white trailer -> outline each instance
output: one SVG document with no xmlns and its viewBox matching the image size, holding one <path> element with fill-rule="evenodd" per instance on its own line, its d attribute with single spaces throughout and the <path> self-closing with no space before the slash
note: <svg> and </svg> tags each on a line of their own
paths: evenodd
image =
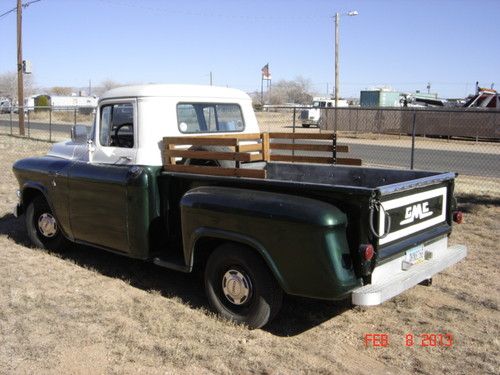
<svg viewBox="0 0 500 375">
<path fill-rule="evenodd" d="M 61 107 L 65 108 L 69 107 L 74 108 L 95 108 L 97 105 L 98 98 L 94 96 L 49 96 L 49 103 L 52 108 L 61 108 Z"/>
</svg>

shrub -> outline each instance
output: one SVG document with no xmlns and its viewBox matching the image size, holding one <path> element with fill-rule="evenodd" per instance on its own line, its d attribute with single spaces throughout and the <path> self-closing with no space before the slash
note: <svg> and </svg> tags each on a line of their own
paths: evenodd
<svg viewBox="0 0 500 375">
<path fill-rule="evenodd" d="M 50 105 L 49 97 L 45 95 L 41 95 L 35 98 L 35 111 L 37 112 L 46 111 L 49 109 Z"/>
</svg>

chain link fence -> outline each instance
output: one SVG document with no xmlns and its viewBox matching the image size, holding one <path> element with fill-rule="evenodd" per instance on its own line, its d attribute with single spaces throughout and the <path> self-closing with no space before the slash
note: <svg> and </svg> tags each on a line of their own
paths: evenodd
<svg viewBox="0 0 500 375">
<path fill-rule="evenodd" d="M 360 158 L 365 166 L 424 169 L 438 171 L 452 171 L 460 174 L 485 178 L 500 178 L 500 111 L 442 110 L 362 108 L 326 108 L 320 110 L 316 121 L 309 121 L 309 112 L 314 108 L 302 107 L 273 107 L 256 113 L 262 132 L 337 132 L 338 143 L 349 146 L 349 153 L 341 156 L 351 158 Z M 69 138 L 71 127 L 76 124 L 91 126 L 94 118 L 94 108 L 42 108 L 38 107 L 25 109 L 25 137 L 19 137 L 18 114 L 16 110 L 0 114 L 0 138 L 3 140 L 1 146 L 4 152 L 15 154 L 17 159 L 27 156 L 33 151 L 47 152 L 52 143 Z M 20 146 L 28 139 L 32 141 L 33 147 Z M 11 165 L 2 165 L 2 169 L 10 170 Z M 10 137 L 17 141 L 6 140 Z"/>
<path fill-rule="evenodd" d="M 24 107 L 24 115 L 25 137 L 29 139 L 42 140 L 52 142 L 60 141 L 69 138 L 71 129 L 73 125 L 80 124 L 88 126 L 92 125 L 95 111 L 95 107 L 38 107 Z M 15 107 L 4 113 L 0 113 L 0 135 L 6 134 L 13 136 L 19 136 L 19 109 Z"/>
<path fill-rule="evenodd" d="M 350 146 L 348 157 L 361 158 L 364 165 L 386 167 L 409 168 L 439 171 L 453 171 L 465 175 L 500 178 L 500 111 L 488 111 L 448 109 L 432 110 L 426 109 L 340 108 L 324 108 L 320 110 L 309 107 L 279 107 L 273 106 L 264 111 L 256 112 L 262 131 L 318 132 L 337 132 L 338 143 Z"/>
</svg>

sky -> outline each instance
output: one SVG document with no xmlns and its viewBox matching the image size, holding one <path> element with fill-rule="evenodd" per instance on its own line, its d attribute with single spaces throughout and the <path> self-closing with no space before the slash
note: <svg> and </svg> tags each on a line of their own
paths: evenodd
<svg viewBox="0 0 500 375">
<path fill-rule="evenodd" d="M 260 90 L 262 67 L 268 62 L 273 83 L 303 77 L 311 82 L 311 87 L 317 94 L 325 95 L 333 90 L 334 72 L 334 14 L 340 11 L 340 81 L 339 90 L 342 97 L 359 97 L 359 90 L 388 86 L 400 91 L 427 91 L 427 84 L 441 97 L 464 97 L 473 92 L 476 80 L 483 87 L 500 86 L 500 0 L 266 0 L 186 0 L 182 1 L 152 0 L 41 0 L 23 9 L 23 43 L 24 59 L 31 60 L 35 84 L 39 87 L 68 86 L 78 87 L 97 86 L 106 79 L 124 83 L 178 83 L 209 84 L 211 71 L 214 85 L 234 87 L 249 92 Z M 0 74 L 16 70 L 16 12 L 0 17 Z M 0 0 L 0 14 L 15 7 L 17 0 Z M 356 9 L 360 15 L 351 18 L 345 14 Z"/>
</svg>

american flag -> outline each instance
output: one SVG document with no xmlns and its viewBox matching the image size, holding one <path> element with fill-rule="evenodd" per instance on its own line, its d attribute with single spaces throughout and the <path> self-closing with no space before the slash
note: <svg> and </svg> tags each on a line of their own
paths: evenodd
<svg viewBox="0 0 500 375">
<path fill-rule="evenodd" d="M 261 70 L 263 79 L 271 80 L 271 75 L 269 69 L 269 63 L 267 63 Z"/>
</svg>

